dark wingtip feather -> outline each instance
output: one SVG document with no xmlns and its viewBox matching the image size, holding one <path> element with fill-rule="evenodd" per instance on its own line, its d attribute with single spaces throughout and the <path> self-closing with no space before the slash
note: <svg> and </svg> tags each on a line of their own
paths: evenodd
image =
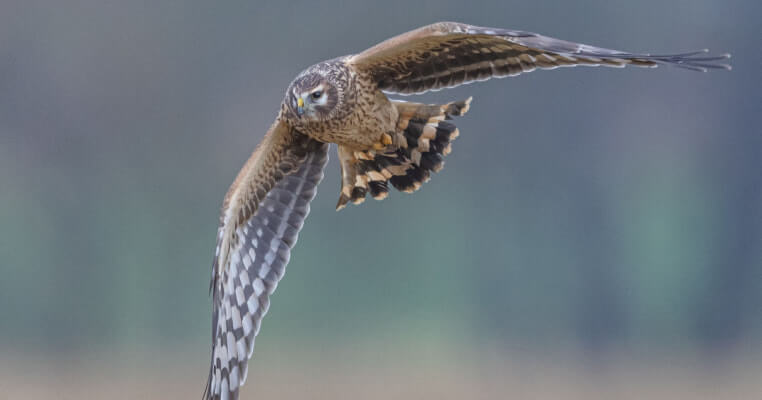
<svg viewBox="0 0 762 400">
<path fill-rule="evenodd" d="M 717 62 L 722 60 L 726 60 L 730 58 L 730 54 L 727 53 L 718 55 L 713 55 L 705 56 L 709 53 L 709 49 L 701 49 L 703 50 L 680 54 L 670 55 L 650 55 L 644 58 L 660 64 L 665 64 L 696 71 L 705 72 L 711 69 L 716 69 L 731 70 L 732 66 L 728 64 Z"/>
</svg>

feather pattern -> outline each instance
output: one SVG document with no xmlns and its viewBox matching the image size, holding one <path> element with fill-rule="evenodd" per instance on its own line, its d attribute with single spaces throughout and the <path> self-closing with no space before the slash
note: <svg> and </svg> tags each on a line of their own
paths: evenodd
<svg viewBox="0 0 762 400">
<path fill-rule="evenodd" d="M 284 274 L 292 248 L 309 210 L 309 205 L 323 176 L 323 170 L 328 158 L 327 153 L 328 145 L 313 140 L 277 122 L 261 146 L 256 150 L 232 187 L 226 200 L 219 232 L 212 286 L 214 300 L 212 358 L 205 399 L 237 399 L 239 387 L 246 381 L 249 360 L 254 350 L 254 341 L 270 303 L 269 296 L 273 293 Z"/>
<path fill-rule="evenodd" d="M 466 100 L 440 105 L 430 105 L 400 101 L 391 101 L 399 115 L 394 143 L 384 150 L 354 151 L 344 146 L 339 146 L 338 151 L 342 169 L 342 187 L 336 210 L 344 208 L 349 202 L 356 204 L 362 203 L 369 192 L 376 201 L 388 197 L 389 185 L 403 192 L 411 193 L 417 190 L 430 179 L 432 172 L 439 172 L 444 166 L 444 157 L 451 152 L 451 142 L 457 138 L 459 132 L 455 125 L 446 120 L 463 115 L 470 109 L 471 97 Z"/>
<path fill-rule="evenodd" d="M 391 93 L 412 94 L 452 87 L 469 82 L 516 75 L 535 70 L 580 65 L 622 67 L 629 65 L 648 67 L 667 65 L 702 71 L 709 69 L 730 69 L 730 65 L 718 63 L 730 55 L 708 56 L 702 51 L 670 55 L 657 55 L 629 53 L 561 40 L 529 32 L 473 26 L 454 22 L 440 22 L 411 31 L 387 40 L 350 58 L 348 62 L 359 70 L 368 72 L 373 76 L 381 90 Z"/>
</svg>

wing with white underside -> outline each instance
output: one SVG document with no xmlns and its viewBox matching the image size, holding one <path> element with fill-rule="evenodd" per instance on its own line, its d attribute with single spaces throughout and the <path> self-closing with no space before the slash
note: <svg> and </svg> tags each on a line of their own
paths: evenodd
<svg viewBox="0 0 762 400">
<path fill-rule="evenodd" d="M 247 376 L 248 362 L 253 353 L 255 340 L 262 319 L 269 307 L 269 299 L 283 275 L 298 234 L 309 211 L 309 203 L 314 198 L 317 186 L 323 177 L 323 169 L 328 159 L 328 145 L 310 139 L 278 120 L 273 125 L 257 149 L 239 173 L 224 201 L 212 274 L 213 309 L 212 342 L 212 361 L 205 395 L 206 399 L 235 399 Z"/>
</svg>

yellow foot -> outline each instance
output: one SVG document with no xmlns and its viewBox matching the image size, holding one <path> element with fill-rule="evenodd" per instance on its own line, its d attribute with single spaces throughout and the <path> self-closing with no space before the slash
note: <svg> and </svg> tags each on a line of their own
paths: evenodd
<svg viewBox="0 0 762 400">
<path fill-rule="evenodd" d="M 381 151 L 382 150 L 386 150 L 389 145 L 392 145 L 393 141 L 392 136 L 386 133 L 385 133 L 381 135 L 380 141 L 373 144 L 373 149 Z"/>
</svg>

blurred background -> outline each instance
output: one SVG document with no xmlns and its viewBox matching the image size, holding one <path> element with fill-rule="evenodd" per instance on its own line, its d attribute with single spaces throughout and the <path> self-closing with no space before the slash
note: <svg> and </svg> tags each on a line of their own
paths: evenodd
<svg viewBox="0 0 762 400">
<path fill-rule="evenodd" d="M 395 192 L 386 200 L 334 212 L 340 185 L 335 153 L 258 339 L 243 398 L 420 398 L 464 399 L 759 398 L 762 392 L 762 56 L 759 44 L 761 3 L 752 0 L 514 1 L 342 2 L 70 1 L 2 0 L 0 10 L 0 398 L 197 398 L 204 388 L 209 360 L 211 305 L 208 288 L 219 208 L 228 186 L 275 116 L 286 87 L 299 70 L 322 60 L 362 50 L 386 38 L 441 19 L 533 31 L 560 38 L 628 51 L 667 53 L 705 48 L 733 54 L 734 71 L 703 74 L 671 68 L 641 69 L 574 68 L 540 72 L 419 96 L 417 101 L 442 102 L 475 96 L 470 113 L 457 121 L 461 134 L 443 170 L 413 196 Z"/>
</svg>

